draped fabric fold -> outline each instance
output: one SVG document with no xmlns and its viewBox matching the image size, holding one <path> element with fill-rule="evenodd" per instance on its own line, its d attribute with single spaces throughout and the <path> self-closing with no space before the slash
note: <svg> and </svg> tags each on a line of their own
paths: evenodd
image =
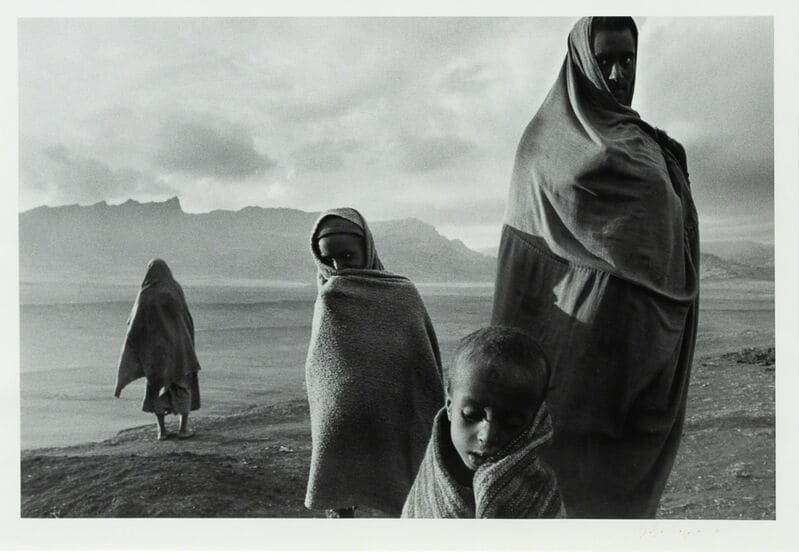
<svg viewBox="0 0 799 552">
<path fill-rule="evenodd" d="M 385 271 L 377 256 L 371 234 L 363 218 L 351 208 L 325 212 L 319 220 L 332 215 L 341 216 L 359 225 L 364 231 L 367 254 L 366 268 L 336 270 L 320 261 L 316 235 L 319 223 L 314 227 L 311 248 L 318 265 L 318 295 L 315 303 L 310 343 L 306 363 L 306 382 L 311 420 L 312 454 L 305 503 L 308 508 L 325 509 L 359 506 L 375 508 L 398 516 L 425 450 L 435 414 L 444 402 L 439 347 L 433 327 L 418 291 L 409 279 Z"/>
<path fill-rule="evenodd" d="M 696 333 L 699 253 L 697 216 L 691 195 L 683 147 L 663 132 L 645 123 L 635 111 L 618 103 L 608 91 L 591 51 L 591 17 L 579 20 L 569 36 L 567 55 L 557 80 L 520 140 L 512 177 L 499 253 L 492 323 L 516 326 L 528 331 L 541 342 L 553 365 L 553 381 L 548 400 L 555 425 L 554 444 L 543 454 L 557 473 L 568 513 L 578 517 L 653 517 L 679 444 Z"/>
<path fill-rule="evenodd" d="M 200 370 L 194 347 L 194 324 L 182 288 L 174 278 L 168 266 L 163 260 L 153 259 L 150 263 L 128 320 L 128 326 L 118 368 L 117 381 L 114 394 L 118 397 L 125 386 L 139 378 L 146 377 L 149 385 L 165 390 L 185 377 Z"/>
</svg>

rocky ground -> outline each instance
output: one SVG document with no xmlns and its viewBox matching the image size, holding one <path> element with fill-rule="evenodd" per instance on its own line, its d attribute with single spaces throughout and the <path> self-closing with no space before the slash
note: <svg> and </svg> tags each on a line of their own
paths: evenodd
<svg viewBox="0 0 799 552">
<path fill-rule="evenodd" d="M 198 419 L 195 425 L 196 435 L 190 440 L 155 441 L 155 425 L 124 430 L 111 440 L 62 448 L 26 450 L 22 454 L 22 517 L 311 517 L 322 513 L 305 510 L 303 503 L 310 453 L 310 438 L 307 404 L 304 400 L 252 408 L 232 416 Z M 695 360 L 682 445 L 662 501 L 659 517 L 685 519 L 775 519 L 775 456 L 774 349 L 752 349 Z M 377 516 L 379 512 L 359 511 L 359 516 Z"/>
</svg>

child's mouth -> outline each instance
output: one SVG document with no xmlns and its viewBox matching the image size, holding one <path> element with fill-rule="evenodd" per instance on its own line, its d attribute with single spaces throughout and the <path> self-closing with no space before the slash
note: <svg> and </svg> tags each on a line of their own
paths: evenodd
<svg viewBox="0 0 799 552">
<path fill-rule="evenodd" d="M 486 462 L 491 455 L 487 453 L 469 452 L 468 455 L 470 460 L 475 466 L 479 466 Z"/>
</svg>

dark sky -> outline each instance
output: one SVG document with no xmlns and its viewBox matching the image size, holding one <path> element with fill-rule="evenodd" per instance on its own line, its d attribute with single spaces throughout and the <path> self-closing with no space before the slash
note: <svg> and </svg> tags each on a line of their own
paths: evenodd
<svg viewBox="0 0 799 552">
<path fill-rule="evenodd" d="M 19 26 L 20 211 L 39 205 L 159 200 L 178 194 L 185 210 L 237 209 L 248 205 L 285 206 L 314 211 L 349 204 L 361 209 L 369 220 L 416 216 L 436 225 L 442 233 L 480 249 L 497 243 L 516 145 L 523 130 L 551 86 L 564 57 L 567 34 L 576 18 L 517 17 L 513 18 L 155 19 L 22 19 Z M 640 29 L 638 72 L 634 105 L 645 119 L 685 144 L 704 239 L 747 238 L 770 242 L 773 227 L 773 38 L 771 18 L 649 18 L 637 18 Z"/>
</svg>

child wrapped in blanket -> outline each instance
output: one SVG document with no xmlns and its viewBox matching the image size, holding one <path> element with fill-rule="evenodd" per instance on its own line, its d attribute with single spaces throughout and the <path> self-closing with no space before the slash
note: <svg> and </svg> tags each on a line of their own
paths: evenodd
<svg viewBox="0 0 799 552">
<path fill-rule="evenodd" d="M 495 326 L 478 330 L 462 339 L 456 350 L 452 369 L 448 372 L 446 405 L 436 416 L 432 437 L 412 488 L 404 505 L 402 516 L 414 518 L 548 518 L 566 516 L 553 470 L 538 458 L 538 451 L 552 438 L 552 423 L 544 401 L 549 378 L 548 364 L 538 344 L 528 335 L 516 329 Z"/>
<path fill-rule="evenodd" d="M 328 517 L 354 517 L 355 506 L 377 509 L 390 515 L 398 516 L 424 454 L 434 418 L 444 399 L 439 348 L 431 322 L 418 291 L 410 280 L 384 270 L 376 252 L 371 232 L 361 214 L 350 207 L 323 212 L 312 232 L 311 247 L 318 271 L 318 295 L 315 303 L 310 344 L 306 364 L 306 381 L 311 420 L 312 454 L 305 504 L 310 509 L 325 509 Z"/>
</svg>

